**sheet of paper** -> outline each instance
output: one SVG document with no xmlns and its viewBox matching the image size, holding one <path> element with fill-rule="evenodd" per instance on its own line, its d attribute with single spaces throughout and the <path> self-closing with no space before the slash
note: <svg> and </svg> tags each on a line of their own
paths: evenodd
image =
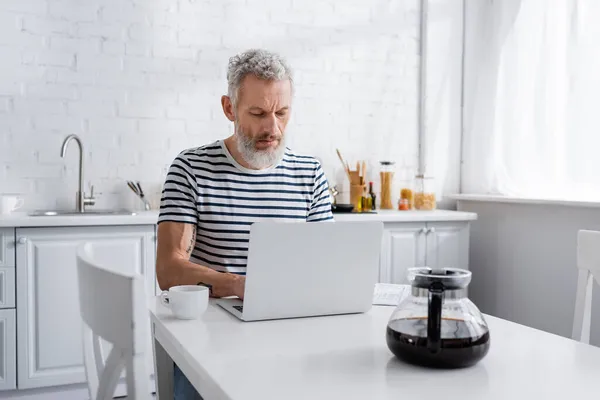
<svg viewBox="0 0 600 400">
<path fill-rule="evenodd" d="M 373 305 L 385 305 L 396 306 L 405 296 L 409 294 L 411 286 L 409 285 L 403 285 L 380 283 L 376 283 L 373 298 Z"/>
</svg>

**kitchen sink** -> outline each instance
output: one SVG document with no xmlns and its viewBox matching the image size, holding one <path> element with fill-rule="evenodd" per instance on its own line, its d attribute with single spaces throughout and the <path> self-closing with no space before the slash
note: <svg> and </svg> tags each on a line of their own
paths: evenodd
<svg viewBox="0 0 600 400">
<path fill-rule="evenodd" d="M 37 210 L 28 214 L 31 216 L 105 216 L 132 215 L 136 215 L 136 212 L 130 210 L 124 209 L 107 210 L 105 209 L 89 209 L 82 213 L 75 210 Z"/>
</svg>

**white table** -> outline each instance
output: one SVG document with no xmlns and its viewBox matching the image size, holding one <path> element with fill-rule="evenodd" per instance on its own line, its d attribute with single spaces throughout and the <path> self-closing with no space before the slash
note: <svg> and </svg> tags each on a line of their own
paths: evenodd
<svg viewBox="0 0 600 400">
<path fill-rule="evenodd" d="M 172 399 L 172 360 L 176 363 L 205 399 L 275 399 L 279 400 L 306 399 L 420 399 L 502 400 L 511 399 L 591 399 L 600 397 L 600 349 L 493 317 L 486 316 L 491 336 L 491 348 L 487 356 L 476 366 L 460 370 L 433 370 L 408 365 L 396 360 L 386 346 L 385 329 L 393 307 L 375 306 L 370 312 L 363 314 L 257 322 L 242 322 L 212 303 L 203 318 L 193 321 L 176 320 L 158 300 L 151 307 L 158 371 L 160 400 Z"/>
</svg>

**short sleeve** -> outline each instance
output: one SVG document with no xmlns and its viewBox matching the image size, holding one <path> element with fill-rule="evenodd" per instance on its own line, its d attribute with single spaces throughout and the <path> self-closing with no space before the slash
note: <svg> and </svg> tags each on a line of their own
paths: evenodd
<svg viewBox="0 0 600 400">
<path fill-rule="evenodd" d="M 315 181 L 313 189 L 313 199 L 307 218 L 307 222 L 333 221 L 333 216 L 331 208 L 331 204 L 328 181 L 319 162 L 315 171 Z"/>
<path fill-rule="evenodd" d="M 184 153 L 180 153 L 175 159 L 171 165 L 167 174 L 162 195 L 158 223 L 167 221 L 193 224 L 197 225 L 198 221 L 198 213 L 196 204 L 197 196 L 196 182 L 192 166 L 186 158 Z"/>
</svg>

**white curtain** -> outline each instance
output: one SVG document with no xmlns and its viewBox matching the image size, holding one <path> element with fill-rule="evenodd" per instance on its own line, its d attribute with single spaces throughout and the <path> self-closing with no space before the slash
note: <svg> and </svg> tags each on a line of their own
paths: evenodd
<svg viewBox="0 0 600 400">
<path fill-rule="evenodd" d="M 525 197 L 600 201 L 600 0 L 470 0 L 466 2 L 465 57 L 465 97 L 463 146 L 462 193 L 495 194 Z"/>
</svg>

